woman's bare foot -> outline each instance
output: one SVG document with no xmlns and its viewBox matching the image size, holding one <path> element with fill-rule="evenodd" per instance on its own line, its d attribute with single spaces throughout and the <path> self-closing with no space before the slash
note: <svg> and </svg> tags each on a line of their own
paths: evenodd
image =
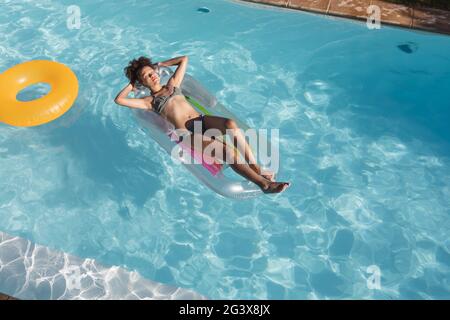
<svg viewBox="0 0 450 320">
<path fill-rule="evenodd" d="M 274 180 L 275 176 L 275 173 L 268 171 L 266 171 L 262 172 L 261 168 L 259 165 L 255 164 L 251 164 L 250 166 L 254 172 L 255 171 L 258 174 L 265 178 L 266 179 L 273 182 L 276 180 Z"/>
<path fill-rule="evenodd" d="M 286 182 L 269 182 L 266 186 L 262 186 L 261 189 L 262 189 L 264 193 L 280 193 L 282 192 L 290 186 L 290 183 Z"/>
<path fill-rule="evenodd" d="M 275 180 L 275 173 L 267 171 L 265 173 L 261 173 L 260 175 L 270 181 L 274 182 Z"/>
</svg>

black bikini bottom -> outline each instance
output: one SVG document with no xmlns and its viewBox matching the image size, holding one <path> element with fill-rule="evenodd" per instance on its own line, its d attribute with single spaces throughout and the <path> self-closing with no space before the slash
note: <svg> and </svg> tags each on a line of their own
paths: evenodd
<svg viewBox="0 0 450 320">
<path fill-rule="evenodd" d="M 205 134 L 206 128 L 204 121 L 204 115 L 199 115 L 201 116 L 188 120 L 185 124 L 187 129 L 193 133 L 194 133 L 194 126 L 195 122 L 200 122 L 202 133 L 202 135 Z M 198 124 L 197 125 L 198 127 Z"/>
<path fill-rule="evenodd" d="M 201 125 L 201 134 L 204 135 L 207 129 L 206 128 L 204 121 L 205 121 L 204 116 L 205 115 L 201 115 L 197 117 L 189 120 L 188 120 L 185 124 L 187 130 L 193 133 L 195 133 L 195 123 L 197 122 L 201 122 L 196 126 Z M 178 137 L 178 143 L 182 142 L 185 136 L 186 135 L 182 135 Z"/>
</svg>

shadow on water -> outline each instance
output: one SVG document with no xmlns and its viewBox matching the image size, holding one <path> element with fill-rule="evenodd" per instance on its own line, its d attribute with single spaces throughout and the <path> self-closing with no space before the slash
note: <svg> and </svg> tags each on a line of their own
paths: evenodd
<svg viewBox="0 0 450 320">
<path fill-rule="evenodd" d="M 142 205 L 162 187 L 158 178 L 162 171 L 158 163 L 145 155 L 143 150 L 130 148 L 126 140 L 126 133 L 120 130 L 108 119 L 101 123 L 98 117 L 88 117 L 85 112 L 83 116 L 66 127 L 53 127 L 49 136 L 49 142 L 56 146 L 62 146 L 70 150 L 71 155 L 78 161 L 82 163 L 81 167 L 85 170 L 85 175 L 109 193 L 120 203 L 125 199 L 131 199 L 138 208 Z M 118 213 L 125 218 L 129 216 L 127 207 L 122 206 Z"/>
<path fill-rule="evenodd" d="M 349 120 L 352 120 L 352 128 L 357 130 L 359 134 L 375 139 L 385 136 L 394 136 L 406 142 L 420 141 L 442 156 L 450 157 L 450 150 L 449 146 L 450 136 L 450 102 L 445 99 L 448 95 L 442 85 L 437 83 L 430 83 L 427 89 L 420 90 L 417 85 L 411 84 L 411 89 L 400 89 L 396 92 L 395 84 L 387 95 L 367 87 L 366 100 L 354 104 L 349 103 L 348 107 L 351 115 Z M 418 73 L 411 70 L 410 78 L 419 77 Z M 450 78 L 445 81 L 450 84 Z"/>
<path fill-rule="evenodd" d="M 415 60 L 405 62 L 399 58 L 404 56 L 408 57 L 416 55 L 397 50 L 396 60 L 390 61 L 388 56 L 385 61 L 376 62 L 370 61 L 371 55 L 366 56 L 362 54 L 351 61 L 344 61 L 340 64 L 333 58 L 322 58 L 315 62 L 302 74 L 297 78 L 300 83 L 308 79 L 319 79 L 330 87 L 326 90 L 319 90 L 315 87 L 318 96 L 325 94 L 329 99 L 326 111 L 332 122 L 341 126 L 350 127 L 356 134 L 367 137 L 371 140 L 376 140 L 383 136 L 393 136 L 405 142 L 420 141 L 432 148 L 434 152 L 446 157 L 450 156 L 449 142 L 450 138 L 450 92 L 448 88 L 450 84 L 450 72 L 444 71 L 449 62 L 442 59 L 419 63 Z M 375 64 L 368 70 L 353 66 L 369 64 Z M 323 69 L 333 71 L 324 74 Z M 305 83 L 305 91 L 307 91 L 309 83 Z M 437 66 L 440 62 L 444 69 Z"/>
<path fill-rule="evenodd" d="M 352 121 L 352 129 L 356 130 L 359 134 L 376 140 L 382 136 L 394 136 L 404 141 L 409 141 L 418 140 L 427 144 L 441 154 L 446 156 L 450 156 L 450 151 L 448 143 L 450 140 L 450 128 L 448 124 L 450 121 L 450 103 L 443 100 L 439 102 L 437 97 L 443 94 L 438 92 L 431 92 L 428 100 L 426 97 L 420 97 L 418 93 L 405 91 L 399 92 L 392 92 L 388 97 L 381 94 L 372 94 L 368 90 L 366 96 L 367 100 L 363 101 L 347 101 L 345 108 L 348 108 L 349 113 L 347 120 Z M 337 106 L 342 106 L 344 99 L 335 101 Z"/>
</svg>

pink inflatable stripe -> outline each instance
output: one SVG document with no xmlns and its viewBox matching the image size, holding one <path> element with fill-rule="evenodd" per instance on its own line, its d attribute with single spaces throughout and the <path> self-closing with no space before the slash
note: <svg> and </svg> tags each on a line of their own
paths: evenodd
<svg viewBox="0 0 450 320">
<path fill-rule="evenodd" d="M 175 143 L 180 145 L 183 151 L 186 151 L 190 153 L 191 157 L 195 159 L 198 164 L 198 162 L 214 176 L 216 176 L 223 168 L 222 164 L 221 164 L 216 161 L 212 157 L 206 156 L 202 156 L 202 154 L 191 147 L 184 144 L 179 141 Z M 177 135 L 173 133 L 172 132 L 169 136 L 171 139 L 177 141 L 178 139 Z M 208 162 L 204 161 L 208 159 Z"/>
</svg>

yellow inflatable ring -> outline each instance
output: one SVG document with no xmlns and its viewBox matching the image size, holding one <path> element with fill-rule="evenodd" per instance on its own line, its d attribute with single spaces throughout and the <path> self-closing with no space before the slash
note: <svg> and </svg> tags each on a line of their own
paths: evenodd
<svg viewBox="0 0 450 320">
<path fill-rule="evenodd" d="M 27 127 L 40 125 L 54 120 L 62 115 L 71 108 L 78 94 L 78 81 L 76 76 L 70 68 L 63 64 L 51 61 L 43 60 L 35 60 L 19 64 L 11 68 L 0 74 L 0 121 L 10 125 Z M 50 91 L 44 96 L 32 101 L 18 101 L 16 97 L 20 91 L 29 86 L 38 83 L 46 83 L 50 85 Z"/>
</svg>

